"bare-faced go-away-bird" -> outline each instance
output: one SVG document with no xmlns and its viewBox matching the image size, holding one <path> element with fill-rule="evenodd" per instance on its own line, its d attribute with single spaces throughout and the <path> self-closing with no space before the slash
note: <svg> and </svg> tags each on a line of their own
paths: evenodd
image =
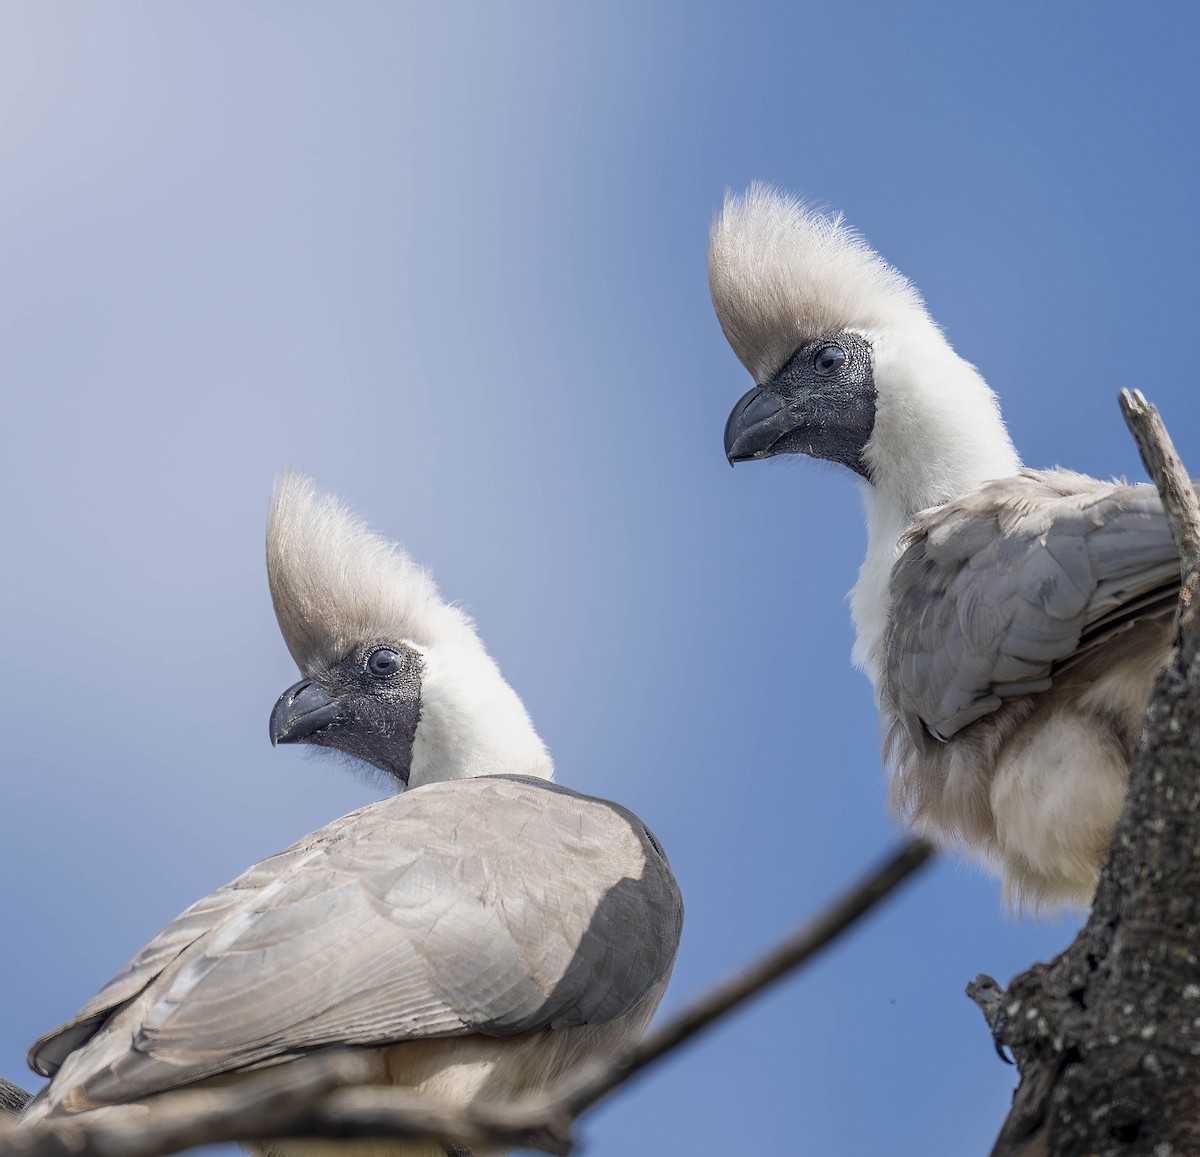
<svg viewBox="0 0 1200 1157">
<path fill-rule="evenodd" d="M 756 384 L 736 404 L 726 423 L 725 450 L 732 463 L 796 452 L 843 464 L 858 476 L 866 509 L 868 546 L 851 602 L 857 637 L 854 656 L 873 682 L 881 717 L 893 805 L 914 827 L 952 845 L 963 845 L 998 870 L 1011 904 L 1088 904 L 1122 805 L 1129 767 L 1155 674 L 1170 655 L 1180 562 L 1155 488 L 1099 480 L 1066 470 L 1023 470 L 992 393 L 977 370 L 954 352 L 913 286 L 843 223 L 760 184 L 741 196 L 728 196 L 710 235 L 710 279 L 713 302 L 726 338 Z"/>
<path fill-rule="evenodd" d="M 406 1087 L 451 1109 L 543 1091 L 586 1064 L 610 1058 L 639 1039 L 663 995 L 677 950 L 683 916 L 679 890 L 656 838 L 628 809 L 551 783 L 552 764 L 518 697 L 502 677 L 466 614 L 442 601 L 430 575 L 302 478 L 288 476 L 274 498 L 268 533 L 268 575 L 279 626 L 304 679 L 281 695 L 270 719 L 271 741 L 329 747 L 386 771 L 400 793 L 351 813 L 255 866 L 182 913 L 75 1017 L 34 1044 L 29 1063 L 52 1080 L 24 1115 L 26 1121 L 116 1104 L 337 1048 L 362 1049 L 376 1084 Z M 439 1143 L 275 1142 L 250 1148 L 269 1155 L 340 1153 L 430 1157 L 457 1150 Z"/>
</svg>

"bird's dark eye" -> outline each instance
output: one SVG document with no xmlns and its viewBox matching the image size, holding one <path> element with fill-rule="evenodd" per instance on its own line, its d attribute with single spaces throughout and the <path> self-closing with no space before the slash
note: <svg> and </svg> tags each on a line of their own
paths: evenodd
<svg viewBox="0 0 1200 1157">
<path fill-rule="evenodd" d="M 816 353 L 813 362 L 813 367 L 818 374 L 826 376 L 836 372 L 844 363 L 846 359 L 846 354 L 839 346 L 830 345 L 822 348 Z"/>
<path fill-rule="evenodd" d="M 369 673 L 378 678 L 388 678 L 396 674 L 401 669 L 401 656 L 395 651 L 388 648 L 380 648 L 371 653 L 367 660 L 366 668 Z"/>
</svg>

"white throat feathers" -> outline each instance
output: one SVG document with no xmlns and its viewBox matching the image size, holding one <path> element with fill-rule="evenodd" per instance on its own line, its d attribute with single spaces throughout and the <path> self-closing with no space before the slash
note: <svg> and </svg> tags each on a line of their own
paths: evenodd
<svg viewBox="0 0 1200 1157">
<path fill-rule="evenodd" d="M 520 700 L 485 649 L 469 616 L 441 598 L 431 575 L 401 549 L 373 532 L 333 496 L 319 493 L 310 479 L 288 472 L 274 494 L 267 532 L 267 569 L 274 608 L 286 645 L 304 677 L 320 681 L 357 649 L 374 644 L 402 644 L 421 655 L 420 712 L 412 748 L 408 785 L 494 774 L 520 774 L 551 778 L 554 767 Z"/>
</svg>

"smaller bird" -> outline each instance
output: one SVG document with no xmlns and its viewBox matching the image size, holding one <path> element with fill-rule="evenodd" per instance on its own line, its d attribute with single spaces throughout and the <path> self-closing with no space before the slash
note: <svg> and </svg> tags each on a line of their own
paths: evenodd
<svg viewBox="0 0 1200 1157">
<path fill-rule="evenodd" d="M 277 619 L 303 677 L 278 699 L 270 719 L 271 742 L 326 747 L 384 770 L 400 794 L 357 810 L 260 863 L 184 912 L 68 1023 L 41 1038 L 30 1051 L 30 1066 L 53 1079 L 23 1116 L 25 1121 L 101 1107 L 293 1060 L 333 1047 L 363 1050 L 378 1084 L 402 1086 L 454 1108 L 545 1090 L 585 1063 L 611 1057 L 639 1039 L 664 993 L 678 948 L 682 917 L 680 892 L 658 841 L 628 809 L 552 783 L 552 763 L 516 694 L 502 677 L 466 614 L 444 602 L 428 574 L 303 478 L 288 475 L 276 494 L 268 531 L 268 572 Z M 401 1141 L 374 1144 L 282 1141 L 249 1148 L 270 1157 L 340 1153 L 440 1157 L 454 1147 Z"/>
<path fill-rule="evenodd" d="M 1155 488 L 1106 482 L 1065 470 L 1023 470 L 988 384 L 950 346 L 912 285 L 842 222 L 760 184 L 744 195 L 728 197 L 710 237 L 710 280 L 714 306 L 727 340 L 756 383 L 731 411 L 724 433 L 731 463 L 798 453 L 843 464 L 857 475 L 867 515 L 867 553 L 850 601 L 857 634 L 854 657 L 872 680 L 882 720 L 892 803 L 915 827 L 951 845 L 964 845 L 1000 873 L 1010 905 L 1089 904 L 1124 798 L 1128 770 L 1155 675 L 1172 652 L 1172 622 L 1180 581 L 1179 560 Z"/>
</svg>

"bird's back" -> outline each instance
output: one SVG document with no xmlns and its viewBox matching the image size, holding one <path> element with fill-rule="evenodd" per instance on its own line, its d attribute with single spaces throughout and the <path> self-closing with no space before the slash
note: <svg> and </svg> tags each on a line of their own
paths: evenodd
<svg viewBox="0 0 1200 1157">
<path fill-rule="evenodd" d="M 538 779 L 502 776 L 427 785 L 352 813 L 257 866 L 184 913 L 71 1022 L 39 1041 L 30 1057 L 58 1073 L 26 1118 L 127 1101 L 208 1078 L 289 1060 L 329 1046 L 425 1048 L 443 1037 L 500 1040 L 620 1022 L 666 985 L 677 946 L 682 912 L 678 889 L 661 850 L 645 827 L 627 810 Z M 448 1065 L 452 1048 L 438 1056 L 435 1067 Z"/>
</svg>

